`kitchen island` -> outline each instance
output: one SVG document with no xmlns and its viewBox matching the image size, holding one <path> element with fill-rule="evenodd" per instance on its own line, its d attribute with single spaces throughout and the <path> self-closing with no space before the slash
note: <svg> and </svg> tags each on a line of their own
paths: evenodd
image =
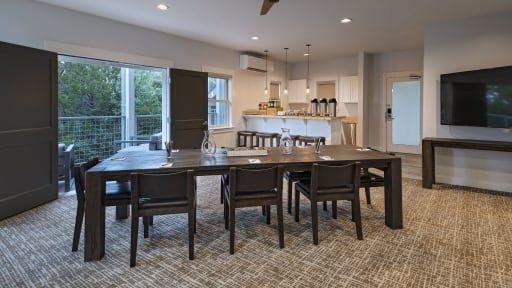
<svg viewBox="0 0 512 288">
<path fill-rule="evenodd" d="M 322 136 L 326 138 L 326 144 L 342 144 L 342 128 L 341 121 L 345 116 L 336 117 L 322 116 L 282 116 L 260 115 L 244 115 L 243 117 L 246 130 L 281 133 L 282 132 L 281 128 L 286 128 L 290 129 L 290 134 L 294 135 L 315 136 Z"/>
</svg>

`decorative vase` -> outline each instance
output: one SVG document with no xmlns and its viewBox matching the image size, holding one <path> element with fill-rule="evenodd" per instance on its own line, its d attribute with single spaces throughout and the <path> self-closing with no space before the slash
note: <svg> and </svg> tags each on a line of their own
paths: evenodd
<svg viewBox="0 0 512 288">
<path fill-rule="evenodd" d="M 286 128 L 282 128 L 282 134 L 280 140 L 280 148 L 282 153 L 285 154 L 290 154 L 292 153 L 293 141 L 291 138 L 290 133 L 290 129 Z"/>
<path fill-rule="evenodd" d="M 203 154 L 211 155 L 215 154 L 216 150 L 216 146 L 215 141 L 213 137 L 213 130 L 205 130 L 204 132 L 204 136 L 202 142 L 201 149 Z"/>
</svg>

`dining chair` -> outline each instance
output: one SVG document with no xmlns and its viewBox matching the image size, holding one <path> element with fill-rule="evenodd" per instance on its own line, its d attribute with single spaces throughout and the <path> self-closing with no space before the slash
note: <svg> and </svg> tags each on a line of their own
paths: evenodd
<svg viewBox="0 0 512 288">
<path fill-rule="evenodd" d="M 231 167 L 229 171 L 229 183 L 222 189 L 224 193 L 224 209 L 225 229 L 229 229 L 230 254 L 234 254 L 235 211 L 236 208 L 262 206 L 266 207 L 266 211 L 265 215 L 267 224 L 270 224 L 271 215 L 270 210 L 271 205 L 276 205 L 277 209 L 277 214 L 279 241 L 279 247 L 284 248 L 283 212 L 282 197 L 282 188 L 283 166 L 280 165 L 269 168 L 259 169 L 248 169 Z"/>
<path fill-rule="evenodd" d="M 368 168 L 362 168 L 361 170 L 360 183 L 360 187 L 365 189 L 366 204 L 371 205 L 371 201 L 370 188 L 373 187 L 383 187 L 385 184 L 384 177 L 375 173 L 371 172 Z"/>
<path fill-rule="evenodd" d="M 292 212 L 292 201 L 293 197 L 292 195 L 293 183 L 300 181 L 309 180 L 311 177 L 311 171 L 296 171 L 286 170 L 283 175 L 287 182 L 287 191 L 288 199 L 287 197 L 288 213 L 291 214 Z M 312 144 L 316 141 L 320 141 L 320 145 L 325 145 L 325 137 L 304 136 L 298 135 L 296 139 L 302 145 L 307 145 Z"/>
<path fill-rule="evenodd" d="M 77 251 L 79 243 L 85 209 L 86 190 L 85 181 L 85 173 L 100 162 L 97 157 L 91 160 L 78 166 L 74 167 L 74 172 L 77 203 L 77 208 L 72 247 L 72 251 Z M 116 206 L 116 213 L 119 217 L 123 210 L 126 214 L 127 205 L 129 205 L 131 200 L 131 188 L 130 182 L 107 182 L 105 185 L 105 196 L 103 206 Z"/>
<path fill-rule="evenodd" d="M 130 257 L 130 267 L 136 266 L 136 256 L 138 236 L 139 221 L 139 217 L 143 217 L 144 225 L 144 238 L 148 238 L 148 227 L 147 223 L 151 216 L 160 215 L 188 213 L 188 219 L 189 259 L 194 260 L 194 235 L 196 228 L 196 190 L 193 170 L 187 170 L 178 172 L 161 174 L 131 173 L 132 196 L 131 199 L 132 215 Z"/>
<path fill-rule="evenodd" d="M 74 158 L 74 143 L 67 146 L 61 142 L 58 146 L 58 159 L 57 163 L 58 169 L 58 173 L 59 179 L 64 179 L 64 191 L 67 192 L 71 190 L 71 179 L 73 178 Z"/>
<path fill-rule="evenodd" d="M 321 165 L 316 163 L 312 165 L 311 173 L 311 177 L 309 181 L 298 181 L 295 185 L 295 210 L 294 221 L 299 222 L 300 193 L 310 200 L 311 206 L 312 227 L 313 241 L 314 245 L 318 245 L 318 219 L 317 202 L 332 201 L 332 218 L 337 219 L 337 200 L 346 200 L 351 201 L 352 211 L 352 219 L 356 224 L 357 239 L 363 240 L 359 199 L 360 165 L 359 161 L 349 164 L 340 166 L 338 165 Z"/>
</svg>

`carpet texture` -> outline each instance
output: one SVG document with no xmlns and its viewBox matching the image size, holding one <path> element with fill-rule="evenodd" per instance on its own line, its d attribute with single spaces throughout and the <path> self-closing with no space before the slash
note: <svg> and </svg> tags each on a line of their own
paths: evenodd
<svg viewBox="0 0 512 288">
<path fill-rule="evenodd" d="M 437 185 L 431 190 L 422 188 L 419 180 L 403 179 L 403 204 L 404 230 L 392 230 L 384 225 L 383 188 L 372 188 L 372 207 L 366 206 L 363 189 L 361 193 L 363 231 L 364 241 L 357 241 L 354 223 L 349 219 L 350 203 L 342 200 L 338 204 L 338 219 L 333 219 L 319 207 L 319 246 L 313 246 L 312 240 L 309 201 L 301 199 L 300 223 L 293 222 L 293 216 L 285 212 L 285 248 L 279 250 L 275 207 L 272 211 L 272 224 L 267 226 L 259 208 L 236 209 L 235 254 L 229 255 L 228 231 L 224 229 L 222 206 L 219 202 L 219 176 L 198 177 L 198 221 L 195 245 L 195 260 L 188 260 L 186 214 L 156 217 L 148 239 L 144 239 L 140 228 L 136 268 L 129 268 L 130 220 L 115 221 L 115 208 L 107 207 L 106 234 L 106 254 L 102 261 L 84 263 L 83 258 L 83 232 L 79 252 L 71 253 L 71 246 L 76 205 L 75 196 L 64 196 L 57 200 L 0 222 L 0 287 L 512 287 L 512 197 L 473 192 L 468 189 L 458 190 L 446 185 Z"/>
</svg>

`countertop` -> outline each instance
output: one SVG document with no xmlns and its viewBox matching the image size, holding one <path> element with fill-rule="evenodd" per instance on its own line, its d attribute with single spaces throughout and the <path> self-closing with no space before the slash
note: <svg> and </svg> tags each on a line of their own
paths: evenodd
<svg viewBox="0 0 512 288">
<path fill-rule="evenodd" d="M 241 117 L 252 118 L 272 118 L 287 119 L 291 119 L 312 120 L 340 120 L 345 118 L 347 116 L 339 116 L 335 117 L 327 116 L 285 116 L 265 115 L 244 115 Z"/>
</svg>

